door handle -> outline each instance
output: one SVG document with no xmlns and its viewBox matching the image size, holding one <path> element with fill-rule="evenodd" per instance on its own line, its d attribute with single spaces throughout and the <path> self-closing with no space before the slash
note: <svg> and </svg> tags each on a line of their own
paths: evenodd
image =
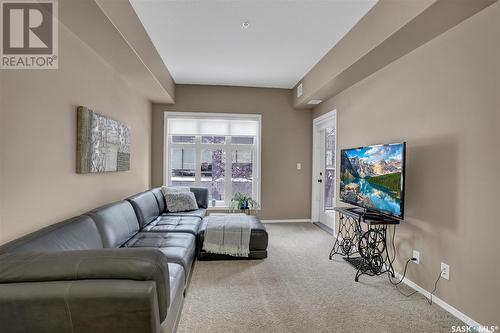
<svg viewBox="0 0 500 333">
<path fill-rule="evenodd" d="M 322 179 L 318 179 L 317 181 L 318 183 L 322 183 Z"/>
</svg>

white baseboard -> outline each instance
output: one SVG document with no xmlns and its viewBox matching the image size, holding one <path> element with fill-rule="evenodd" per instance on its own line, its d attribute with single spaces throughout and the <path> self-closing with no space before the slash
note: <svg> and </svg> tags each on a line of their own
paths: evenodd
<svg viewBox="0 0 500 333">
<path fill-rule="evenodd" d="M 311 220 L 309 219 L 275 219 L 273 220 L 261 220 L 262 223 L 270 223 L 268 224 L 275 223 L 300 223 L 309 222 L 310 224 Z"/>
<path fill-rule="evenodd" d="M 474 327 L 481 327 L 483 326 L 468 316 L 452 306 L 447 303 L 443 300 L 432 294 L 432 301 L 439 306 L 448 312 L 464 322 L 466 325 Z M 406 277 L 403 279 L 403 283 L 404 283 L 418 292 L 428 299 L 430 299 L 431 295 L 430 292 L 421 287 L 407 278 Z M 395 275 L 398 280 L 402 278 L 402 275 L 396 272 Z"/>
<path fill-rule="evenodd" d="M 472 327 L 481 328 L 487 327 L 484 325 L 482 325 L 468 316 L 436 296 L 432 294 L 432 301 L 439 306 L 457 318 L 461 320 L 467 325 Z M 421 294 L 429 300 L 431 296 L 430 292 L 421 287 L 412 281 L 405 277 L 402 282 L 417 291 Z M 311 222 L 311 219 L 285 219 L 281 220 L 262 220 L 261 223 L 284 223 Z M 398 280 L 402 278 L 402 275 L 396 272 L 395 271 L 395 275 Z M 335 233 L 333 237 L 338 237 Z M 487 330 L 483 332 L 491 332 Z"/>
<path fill-rule="evenodd" d="M 466 325 L 478 328 L 478 332 L 494 332 L 489 330 L 488 330 L 486 326 L 479 323 L 460 311 L 436 296 L 437 295 L 432 295 L 432 301 L 439 306 L 457 318 L 463 321 Z M 402 282 L 417 291 L 429 300 L 431 296 L 431 293 L 407 278 L 405 277 Z M 401 273 L 395 272 L 395 276 L 397 280 L 400 280 L 402 277 Z M 487 329 L 483 331 L 480 331 L 479 328 Z M 384 264 L 384 269 L 387 269 L 385 265 Z M 333 237 L 337 237 L 336 235 Z"/>
</svg>

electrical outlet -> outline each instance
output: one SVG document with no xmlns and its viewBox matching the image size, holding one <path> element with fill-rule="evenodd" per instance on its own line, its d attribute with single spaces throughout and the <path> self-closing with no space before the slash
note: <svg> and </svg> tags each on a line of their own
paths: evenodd
<svg viewBox="0 0 500 333">
<path fill-rule="evenodd" d="M 416 250 L 413 250 L 413 258 L 417 259 L 414 261 L 416 264 L 420 264 L 420 252 Z"/>
<path fill-rule="evenodd" d="M 449 280 L 450 278 L 450 269 L 449 265 L 445 263 L 441 263 L 441 275 L 444 279 Z"/>
</svg>

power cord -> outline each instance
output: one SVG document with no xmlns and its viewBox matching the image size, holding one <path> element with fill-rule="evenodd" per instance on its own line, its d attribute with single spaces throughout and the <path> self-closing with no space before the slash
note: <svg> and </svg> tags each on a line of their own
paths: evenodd
<svg viewBox="0 0 500 333">
<path fill-rule="evenodd" d="M 392 279 L 392 273 L 388 271 L 389 280 L 404 297 L 410 297 L 419 291 L 416 290 L 408 294 L 405 293 L 399 289 L 398 285 L 402 283 L 405 278 L 407 272 L 408 264 L 412 261 L 418 261 L 413 257 L 408 259 L 405 265 L 403 274 L 400 280 L 395 283 Z M 431 291 L 429 299 L 425 298 L 430 305 L 434 304 L 432 298 L 434 293 L 437 289 L 437 285 L 442 276 L 444 270 L 442 270 L 439 275 L 434 284 L 434 289 Z M 391 266 L 394 262 L 396 258 L 395 237 L 395 231 L 396 227 L 393 225 L 392 241 L 393 255 L 392 259 L 388 256 Z"/>
<path fill-rule="evenodd" d="M 408 266 L 408 264 L 412 261 L 416 261 L 416 258 L 411 258 L 409 259 L 408 259 L 405 265 L 403 274 L 401 278 L 398 282 L 394 282 L 392 279 L 392 274 L 389 270 L 388 273 L 390 283 L 396 286 L 402 283 L 406 275 L 407 270 Z"/>
<path fill-rule="evenodd" d="M 411 259 L 408 259 L 405 265 L 403 274 L 401 278 L 398 282 L 395 282 L 391 279 L 393 279 L 392 274 L 389 270 L 388 275 L 390 283 L 396 286 L 402 283 L 405 277 L 407 272 L 408 265 L 411 261 L 415 261 L 418 259 L 414 258 L 409 258 Z M 393 254 L 392 259 L 391 261 L 391 259 L 388 251 L 388 256 L 390 264 L 390 267 L 393 267 L 393 264 L 396 258 L 395 237 L 396 226 L 393 226 L 392 239 L 391 243 L 392 243 Z"/>
<path fill-rule="evenodd" d="M 432 298 L 434 293 L 437 289 L 437 285 L 442 276 L 443 271 L 441 271 L 437 279 L 436 280 L 434 285 L 434 289 L 431 291 L 429 299 L 426 298 L 427 302 L 431 305 L 433 304 L 433 302 Z M 416 290 L 408 294 L 406 294 L 403 292 L 396 286 L 396 288 L 403 296 L 408 297 L 409 297 L 417 293 L 418 291 Z M 412 259 L 414 259 L 413 257 Z"/>
</svg>

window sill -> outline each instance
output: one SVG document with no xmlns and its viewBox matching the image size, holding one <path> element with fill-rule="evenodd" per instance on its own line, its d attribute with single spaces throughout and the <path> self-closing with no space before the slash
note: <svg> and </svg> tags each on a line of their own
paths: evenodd
<svg viewBox="0 0 500 333">
<path fill-rule="evenodd" d="M 231 211 L 238 212 L 241 210 L 237 209 L 234 209 L 229 207 L 217 206 L 215 207 L 209 207 L 208 206 L 207 211 Z M 249 209 L 252 211 L 258 211 L 262 208 L 255 208 L 253 209 Z"/>
<path fill-rule="evenodd" d="M 215 207 L 208 207 L 207 210 L 210 211 L 217 211 L 232 210 L 229 207 L 219 206 Z"/>
</svg>

